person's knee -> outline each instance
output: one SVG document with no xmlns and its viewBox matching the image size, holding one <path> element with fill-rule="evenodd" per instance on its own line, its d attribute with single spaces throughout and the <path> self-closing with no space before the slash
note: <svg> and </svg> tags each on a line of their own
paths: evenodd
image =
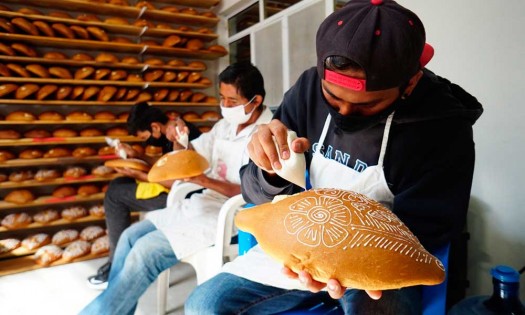
<svg viewBox="0 0 525 315">
<path fill-rule="evenodd" d="M 119 197 L 122 196 L 121 190 L 124 185 L 129 183 L 130 179 L 131 178 L 125 177 L 117 177 L 109 182 L 107 190 L 105 193 L 105 201 L 106 199 L 113 200 L 118 200 Z"/>
<path fill-rule="evenodd" d="M 221 273 L 220 274 L 203 283 L 195 288 L 185 302 L 184 309 L 185 314 L 191 315 L 192 314 L 221 314 L 221 304 L 231 293 L 228 285 L 222 285 L 227 279 L 229 274 Z"/>
</svg>

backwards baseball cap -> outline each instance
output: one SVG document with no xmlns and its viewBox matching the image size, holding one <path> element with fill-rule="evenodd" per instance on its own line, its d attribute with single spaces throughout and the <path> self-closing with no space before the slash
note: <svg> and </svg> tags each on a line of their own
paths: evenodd
<svg viewBox="0 0 525 315">
<path fill-rule="evenodd" d="M 350 0 L 347 4 L 327 17 L 319 27 L 316 38 L 317 60 L 317 67 L 320 77 L 328 81 L 353 90 L 362 91 L 376 91 L 401 86 L 407 83 L 413 75 L 433 57 L 433 50 L 431 46 L 425 43 L 425 32 L 423 24 L 414 13 L 391 0 Z M 366 75 L 366 79 L 354 78 L 325 68 L 325 59 L 331 56 L 340 56 L 345 57 L 361 66 Z"/>
</svg>

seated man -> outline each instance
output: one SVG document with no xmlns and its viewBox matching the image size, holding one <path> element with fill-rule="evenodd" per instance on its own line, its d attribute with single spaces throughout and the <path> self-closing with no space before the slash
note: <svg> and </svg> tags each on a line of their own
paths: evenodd
<svg viewBox="0 0 525 315">
<path fill-rule="evenodd" d="M 231 197 L 240 193 L 239 168 L 248 161 L 246 146 L 257 126 L 269 122 L 272 116 L 271 112 L 263 103 L 265 95 L 263 79 L 258 69 L 249 63 L 239 63 L 228 66 L 219 76 L 222 119 L 217 122 L 211 130 L 191 142 L 190 149 L 194 149 L 208 160 L 211 168 L 209 173 L 186 179 L 205 188 L 201 193 L 197 193 L 166 208 L 149 213 L 146 219 L 129 227 L 122 235 L 118 243 L 110 270 L 108 288 L 83 310 L 80 314 L 133 314 L 139 298 L 155 280 L 161 272 L 177 263 L 181 259 L 213 244 L 215 239 L 218 213 L 223 203 Z"/>
<path fill-rule="evenodd" d="M 474 167 L 474 147 L 472 126 L 484 110 L 476 99 L 458 86 L 424 68 L 429 55 L 422 23 L 415 14 L 393 1 L 352 0 L 324 20 L 317 33 L 317 67 L 306 70 L 288 92 L 270 124 L 259 127 L 249 144 L 251 162 L 241 170 L 242 192 L 245 200 L 258 204 L 271 201 L 275 195 L 298 193 L 301 189 L 277 175 L 274 170 L 282 168 L 278 158 L 288 159 L 291 151 L 305 155 L 311 183 L 314 188 L 338 188 L 362 193 L 390 208 L 428 249 L 445 245 L 459 233 L 465 224 Z M 422 314 L 421 287 L 415 286 L 394 290 L 366 291 L 342 287 L 335 278 L 323 283 L 316 281 L 304 270 L 297 274 L 273 260 L 257 246 L 224 267 L 223 272 L 198 287 L 186 301 L 184 314 L 271 314 L 290 310 L 316 296 L 328 294 L 320 291 L 326 287 L 329 295 L 338 300 L 345 314 Z M 289 147 L 286 140 L 287 128 L 295 131 L 298 137 Z M 273 136 L 278 144 L 278 151 L 273 143 Z M 372 269 L 375 262 L 367 260 Z"/>
<path fill-rule="evenodd" d="M 130 211 L 149 211 L 161 208 L 166 206 L 167 193 L 173 181 L 157 184 L 147 183 L 147 173 L 132 169 L 116 168 L 117 172 L 124 175 L 111 181 L 105 196 L 104 202 L 106 226 L 108 230 L 110 245 L 109 261 L 101 266 L 96 275 L 88 277 L 88 286 L 97 289 L 106 289 L 108 276 L 116 245 L 121 234 L 131 223 Z M 186 124 L 181 118 L 171 121 L 161 109 L 151 106 L 145 102 L 134 105 L 131 109 L 127 124 L 130 134 L 134 134 L 145 141 L 145 144 L 163 148 L 161 152 L 166 153 L 182 147 L 178 143 L 168 140 L 166 135 L 171 126 L 178 122 L 182 125 Z M 159 157 L 150 157 L 134 150 L 129 144 L 121 143 L 117 149 L 125 150 L 128 158 L 137 158 L 147 161 L 151 166 Z M 191 140 L 197 138 L 201 133 L 198 128 L 190 123 L 186 123 Z"/>
</svg>

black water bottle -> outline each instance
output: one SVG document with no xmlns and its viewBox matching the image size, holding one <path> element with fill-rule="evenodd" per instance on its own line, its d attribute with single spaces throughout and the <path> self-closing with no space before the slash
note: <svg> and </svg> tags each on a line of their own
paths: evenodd
<svg viewBox="0 0 525 315">
<path fill-rule="evenodd" d="M 491 269 L 491 273 L 493 282 L 493 292 L 492 296 L 477 296 L 468 298 L 461 301 L 452 308 L 448 314 L 453 315 L 525 315 L 525 308 L 519 299 L 519 273 L 514 269 L 507 266 L 500 265 Z"/>
</svg>

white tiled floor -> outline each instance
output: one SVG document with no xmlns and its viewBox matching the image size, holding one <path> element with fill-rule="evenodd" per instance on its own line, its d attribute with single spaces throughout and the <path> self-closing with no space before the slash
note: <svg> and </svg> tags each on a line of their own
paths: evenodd
<svg viewBox="0 0 525 315">
<path fill-rule="evenodd" d="M 80 310 L 101 292 L 90 289 L 86 286 L 86 278 L 95 273 L 99 266 L 103 264 L 107 258 L 102 258 L 93 260 L 80 262 L 0 277 L 0 314 L 25 315 L 35 314 L 42 315 L 77 315 Z M 169 289 L 168 304 L 169 315 L 183 314 L 183 307 L 184 301 L 196 284 L 194 269 L 189 265 L 181 263 L 171 269 L 171 282 L 173 286 Z M 156 295 L 156 281 L 145 293 L 139 301 L 136 315 L 152 315 L 157 314 Z"/>
</svg>

